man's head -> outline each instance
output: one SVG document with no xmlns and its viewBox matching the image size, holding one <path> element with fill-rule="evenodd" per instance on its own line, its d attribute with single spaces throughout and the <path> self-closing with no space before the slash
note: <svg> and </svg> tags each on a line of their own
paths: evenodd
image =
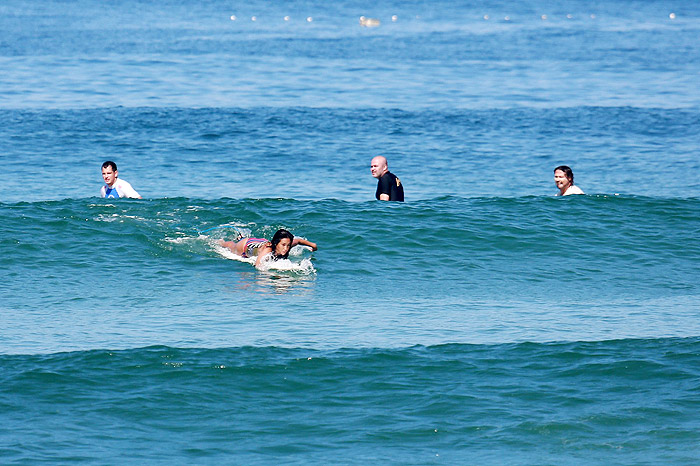
<svg viewBox="0 0 700 466">
<path fill-rule="evenodd" d="M 560 189 L 564 188 L 565 189 L 574 184 L 574 176 L 572 171 L 570 167 L 563 165 L 555 168 L 554 171 L 555 182 L 558 188 Z"/>
<path fill-rule="evenodd" d="M 574 176 L 571 168 L 565 165 L 561 165 L 563 166 L 559 166 L 554 169 L 554 172 L 559 171 L 563 172 L 564 176 L 573 184 L 574 180 Z"/>
<path fill-rule="evenodd" d="M 107 185 L 111 187 L 115 182 L 118 176 L 117 165 L 113 161 L 107 161 L 102 164 L 102 175 L 104 180 Z"/>
<path fill-rule="evenodd" d="M 372 176 L 376 178 L 379 178 L 388 172 L 388 163 L 386 158 L 382 156 L 375 156 L 371 161 L 370 167 Z"/>
</svg>

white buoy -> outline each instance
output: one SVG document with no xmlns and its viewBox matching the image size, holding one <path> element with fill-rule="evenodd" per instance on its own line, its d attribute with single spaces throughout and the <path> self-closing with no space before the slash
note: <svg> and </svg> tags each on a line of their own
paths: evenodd
<svg viewBox="0 0 700 466">
<path fill-rule="evenodd" d="M 567 19 L 572 19 L 573 17 L 573 15 L 569 14 L 566 15 Z"/>
<path fill-rule="evenodd" d="M 504 20 L 506 21 L 510 21 L 510 17 L 509 16 L 505 16 Z"/>
<path fill-rule="evenodd" d="M 396 22 L 398 18 L 398 16 L 397 15 L 393 15 L 391 18 L 392 22 Z"/>
<path fill-rule="evenodd" d="M 312 22 L 313 20 L 314 19 L 310 16 L 306 18 L 307 23 L 308 22 Z"/>
<path fill-rule="evenodd" d="M 284 21 L 288 21 L 290 20 L 290 16 L 284 16 Z"/>
<path fill-rule="evenodd" d="M 231 15 L 230 18 L 231 21 L 234 21 L 238 18 L 234 15 Z"/>
<path fill-rule="evenodd" d="M 546 14 L 545 15 L 541 15 L 541 19 L 543 20 L 547 20 L 548 18 Z"/>
<path fill-rule="evenodd" d="M 488 15 L 484 15 L 483 18 L 485 20 L 489 20 L 490 18 L 490 16 Z"/>
<path fill-rule="evenodd" d="M 676 14 L 674 13 L 670 13 L 669 16 L 669 18 L 673 20 L 674 19 L 676 19 Z"/>
<path fill-rule="evenodd" d="M 378 27 L 381 23 L 380 19 L 374 18 L 367 18 L 363 16 L 361 16 L 359 20 L 359 24 L 363 27 Z"/>
<path fill-rule="evenodd" d="M 251 18 L 251 22 L 252 20 L 253 22 L 257 21 L 257 17 L 256 16 L 252 16 Z"/>
</svg>

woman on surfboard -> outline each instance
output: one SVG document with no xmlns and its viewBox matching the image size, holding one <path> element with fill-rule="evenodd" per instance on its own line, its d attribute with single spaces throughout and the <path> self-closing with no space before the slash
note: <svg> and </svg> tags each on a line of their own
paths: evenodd
<svg viewBox="0 0 700 466">
<path fill-rule="evenodd" d="M 301 238 L 295 238 L 293 234 L 284 229 L 279 229 L 269 241 L 263 238 L 244 237 L 237 241 L 219 241 L 220 245 L 229 249 L 234 253 L 245 258 L 256 257 L 255 265 L 257 268 L 264 259 L 271 254 L 271 260 L 287 259 L 290 251 L 293 246 L 302 245 L 310 247 L 313 251 L 317 250 L 317 244 Z"/>
</svg>

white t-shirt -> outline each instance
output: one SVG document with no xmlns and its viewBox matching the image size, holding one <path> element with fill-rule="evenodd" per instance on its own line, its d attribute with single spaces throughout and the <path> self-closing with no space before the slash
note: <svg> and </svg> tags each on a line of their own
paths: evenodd
<svg viewBox="0 0 700 466">
<path fill-rule="evenodd" d="M 122 198 L 126 197 L 131 198 L 140 198 L 140 196 L 129 183 L 124 180 L 118 178 L 115 182 L 111 188 L 107 185 L 103 185 L 101 189 L 101 197 L 106 198 Z"/>
</svg>

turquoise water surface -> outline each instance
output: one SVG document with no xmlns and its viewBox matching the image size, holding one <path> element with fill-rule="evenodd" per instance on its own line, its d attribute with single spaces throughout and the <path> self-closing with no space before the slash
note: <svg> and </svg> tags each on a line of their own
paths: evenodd
<svg viewBox="0 0 700 466">
<path fill-rule="evenodd" d="M 102 3 L 9 1 L 0 6 L 0 358 L 0 463 L 5 464 L 472 464 L 691 464 L 700 461 L 700 174 L 699 7 L 679 2 L 446 2 L 246 3 L 167 1 L 154 5 L 133 1 Z M 290 261 L 259 271 L 217 245 L 242 233 L 269 238 L 280 227 L 318 243 L 318 252 L 294 248 Z M 368 162 L 381 153 L 405 185 L 406 203 L 377 203 Z M 112 159 L 144 200 L 99 199 L 101 162 Z M 553 167 L 569 164 L 586 196 L 554 197 Z M 360 15 L 381 20 L 378 28 L 361 28 Z"/>
</svg>

